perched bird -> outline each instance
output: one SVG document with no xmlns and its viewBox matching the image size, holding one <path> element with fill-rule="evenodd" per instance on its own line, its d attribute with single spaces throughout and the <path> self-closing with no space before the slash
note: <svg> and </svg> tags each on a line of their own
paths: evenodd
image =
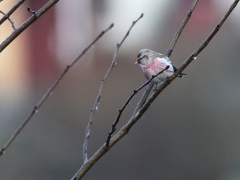
<svg viewBox="0 0 240 180">
<path fill-rule="evenodd" d="M 153 77 L 151 76 L 157 75 L 157 74 L 168 66 L 170 67 L 164 71 L 164 72 L 160 74 L 151 81 L 154 84 L 163 84 L 169 76 L 170 77 L 177 69 L 177 68 L 173 66 L 170 60 L 167 56 L 164 55 L 153 51 L 148 49 L 144 49 L 140 51 L 137 57 L 137 60 L 135 64 L 139 64 L 141 67 L 147 80 L 148 80 Z M 181 78 L 185 75 L 184 73 L 181 73 L 177 76 Z"/>
</svg>

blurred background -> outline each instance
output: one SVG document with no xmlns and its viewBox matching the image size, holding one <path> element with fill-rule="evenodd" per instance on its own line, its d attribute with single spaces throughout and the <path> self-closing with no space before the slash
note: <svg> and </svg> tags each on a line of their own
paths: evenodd
<svg viewBox="0 0 240 180">
<path fill-rule="evenodd" d="M 117 42 L 121 41 L 134 19 L 135 20 L 144 12 L 144 17 L 135 25 L 130 34 L 120 49 L 117 59 L 117 63 L 104 87 L 100 104 L 92 127 L 88 153 L 89 158 L 104 143 L 112 124 L 116 118 L 118 111 L 132 92 L 146 81 L 140 67 L 134 64 L 138 52 L 142 49 L 147 48 L 164 54 L 167 50 L 177 29 L 184 18 L 193 0 L 133 0 L 129 1 L 125 0 L 71 1 L 60 1 L 16 39 L 0 54 L 0 148 L 4 145 L 13 132 L 26 117 L 65 67 L 73 61 L 78 55 L 100 32 L 105 29 L 114 21 L 115 26 L 94 45 L 73 67 L 66 75 L 50 97 L 35 115 L 0 159 L 0 179 L 38 180 L 43 179 L 70 179 L 82 165 L 82 146 L 84 139 L 87 122 L 100 85 L 100 80 L 105 74 L 111 63 Z M 240 77 L 239 73 L 240 63 L 240 20 L 240 5 L 238 5 L 217 34 L 196 60 L 191 63 L 184 72 L 188 74 L 184 79 L 176 79 L 168 88 L 164 90 L 148 110 L 130 132 L 93 166 L 83 179 L 103 179 L 126 180 L 154 179 L 169 180 L 240 180 Z M 173 52 L 171 60 L 178 68 L 186 59 L 203 41 L 210 33 L 231 5 L 234 0 L 200 0 L 191 18 L 183 32 Z M 26 10 L 27 6 L 36 11 L 45 4 L 47 0 L 38 1 L 28 0 L 10 17 L 18 28 L 31 14 Z M 128 121 L 137 103 L 143 92 L 141 91 L 126 109 L 117 128 L 117 131 Z M 6 39 L 12 32 L 11 24 L 7 20 L 0 28 L 0 42 Z M 0 1 L 0 10 L 7 13 L 11 7 L 19 1 L 16 0 Z"/>
</svg>

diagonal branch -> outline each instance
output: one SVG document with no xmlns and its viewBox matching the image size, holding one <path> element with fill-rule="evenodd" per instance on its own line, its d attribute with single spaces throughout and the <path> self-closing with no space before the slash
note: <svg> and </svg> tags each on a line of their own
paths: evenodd
<svg viewBox="0 0 240 180">
<path fill-rule="evenodd" d="M 14 25 L 14 22 L 12 21 L 10 17 L 0 10 L 0 14 L 1 13 L 5 16 L 2 18 L 4 18 L 8 19 L 12 26 L 15 31 L 16 29 Z"/>
<path fill-rule="evenodd" d="M 194 0 L 189 10 L 180 26 L 177 30 L 171 43 L 167 52 L 166 51 L 166 56 L 170 57 L 177 42 L 183 30 L 191 16 L 199 0 Z"/>
<path fill-rule="evenodd" d="M 107 138 L 105 147 L 107 148 L 109 147 L 109 143 L 112 136 L 116 129 L 116 125 L 117 125 L 123 112 L 126 107 L 130 102 L 133 97 L 143 88 L 147 85 L 156 77 L 162 73 L 169 68 L 169 66 L 165 66 L 167 67 L 165 68 L 161 71 L 155 75 L 152 76 L 149 80 L 136 90 L 134 90 L 132 94 L 127 100 L 124 104 L 122 108 L 119 111 L 119 113 L 116 120 L 115 121 L 112 125 L 112 129 L 111 130 L 108 134 L 108 137 Z"/>
<path fill-rule="evenodd" d="M 8 19 L 13 12 L 27 0 L 19 0 L 9 11 L 9 12 L 4 15 L 0 21 L 0 25 L 7 19 Z"/>
<path fill-rule="evenodd" d="M 128 133 L 131 128 L 139 119 L 145 112 L 150 106 L 152 102 L 153 102 L 163 89 L 164 89 L 187 67 L 190 62 L 195 59 L 195 58 L 208 44 L 214 36 L 218 31 L 227 18 L 236 6 L 238 4 L 239 0 L 235 0 L 233 4 L 231 6 L 228 11 L 221 20 L 216 27 L 203 43 L 199 46 L 185 62 L 168 80 L 168 82 L 166 82 L 159 87 L 157 91 L 155 91 L 151 97 L 149 99 L 143 106 L 143 107 L 132 116 L 126 125 L 122 127 L 118 133 L 112 138 L 109 144 L 109 148 L 107 149 L 105 148 L 105 144 L 103 144 L 97 152 L 89 159 L 87 163 L 84 163 L 80 169 L 77 173 L 72 179 L 74 180 L 78 180 L 82 178 L 86 173 L 103 155 L 123 137 Z"/>
<path fill-rule="evenodd" d="M 168 51 L 166 52 L 166 56 L 170 57 L 177 42 L 183 30 L 191 16 L 199 0 L 194 0 L 185 17 L 179 28 L 177 30 L 169 47 Z M 133 115 L 141 108 L 146 101 L 149 94 L 153 86 L 154 85 L 150 84 L 149 85 L 144 92 L 144 93 L 142 97 L 138 103 L 133 113 Z"/>
<path fill-rule="evenodd" d="M 143 17 L 143 14 L 141 14 L 141 15 L 135 22 L 134 20 L 131 26 L 124 37 L 120 43 L 117 43 L 117 45 L 112 62 L 108 70 L 103 79 L 101 79 L 101 84 L 99 89 L 98 94 L 92 109 L 91 110 L 89 121 L 86 129 L 85 140 L 83 146 L 83 158 L 85 164 L 88 160 L 87 155 L 88 142 L 90 137 L 90 132 L 91 126 L 93 122 L 93 118 L 96 110 L 97 109 L 101 98 L 101 94 L 105 83 L 109 75 L 113 68 L 116 64 L 116 60 L 117 54 L 121 46 L 125 40 L 129 35 L 131 30 L 136 23 Z"/>
<path fill-rule="evenodd" d="M 66 66 L 66 67 L 53 84 L 47 91 L 43 96 L 42 98 L 33 109 L 29 115 L 23 122 L 15 131 L 3 147 L 0 152 L 0 156 L 2 155 L 11 144 L 13 141 L 25 126 L 33 116 L 43 104 L 54 90 L 64 76 L 75 63 L 91 48 L 105 33 L 113 27 L 113 24 L 111 24 L 107 29 L 103 31 L 87 46 L 79 55 L 75 60 L 73 60 L 71 64 Z"/>
<path fill-rule="evenodd" d="M 14 31 L 13 31 L 11 35 L 3 41 L 0 45 L 0 53 L 19 35 L 34 22 L 39 18 L 53 6 L 60 0 L 51 0 L 47 3 L 33 15 L 27 20 L 18 28 Z"/>
</svg>

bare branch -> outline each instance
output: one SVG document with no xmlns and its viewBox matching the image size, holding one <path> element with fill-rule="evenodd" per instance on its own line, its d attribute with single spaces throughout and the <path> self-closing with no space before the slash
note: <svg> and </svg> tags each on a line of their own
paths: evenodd
<svg viewBox="0 0 240 180">
<path fill-rule="evenodd" d="M 21 5 L 27 0 L 19 0 L 19 2 L 14 5 L 10 10 L 9 12 L 4 15 L 0 21 L 0 25 L 7 19 L 8 19 L 13 12 Z"/>
<path fill-rule="evenodd" d="M 1 12 L 4 16 L 4 18 L 5 16 L 7 20 L 8 19 L 12 26 L 15 31 L 16 29 L 14 25 L 14 23 L 10 18 L 10 17 L 5 14 L 5 13 L 0 10 L 0 14 Z"/>
<path fill-rule="evenodd" d="M 47 91 L 43 96 L 41 99 L 33 109 L 26 119 L 23 122 L 15 131 L 3 147 L 0 152 L 0 156 L 2 155 L 11 144 L 13 141 L 25 126 L 33 116 L 47 99 L 59 83 L 64 76 L 73 65 L 89 50 L 104 34 L 113 27 L 113 24 L 111 24 L 107 29 L 103 31 L 87 46 L 80 54 L 75 60 L 73 60 L 71 64 L 66 66 L 66 67 L 53 84 Z"/>
<path fill-rule="evenodd" d="M 12 33 L 8 38 L 1 43 L 0 48 L 0 53 L 19 35 L 35 21 L 39 18 L 53 6 L 60 0 L 51 0 L 47 3 L 33 15 L 27 20 L 18 28 L 14 31 Z"/>
<path fill-rule="evenodd" d="M 110 132 L 109 131 L 108 136 L 107 138 L 105 147 L 108 148 L 110 140 L 112 136 L 116 129 L 116 126 L 118 123 L 122 114 L 122 113 L 126 107 L 130 102 L 133 97 L 143 88 L 147 85 L 156 77 L 162 73 L 169 68 L 169 66 L 165 66 L 167 67 L 165 68 L 161 71 L 155 75 L 150 78 L 149 80 L 136 90 L 134 90 L 132 94 L 127 100 L 124 104 L 122 108 L 119 111 L 119 113 L 116 120 L 115 121 L 113 125 L 112 123 L 112 128 Z"/>
<path fill-rule="evenodd" d="M 109 75 L 113 68 L 116 64 L 116 60 L 117 54 L 121 46 L 127 37 L 130 33 L 130 32 L 133 27 L 143 16 L 143 14 L 141 14 L 141 15 L 135 22 L 134 20 L 131 26 L 124 37 L 123 38 L 121 42 L 117 44 L 112 62 L 108 70 L 103 79 L 101 79 L 101 82 L 97 97 L 94 104 L 92 109 L 91 110 L 90 116 L 87 127 L 86 126 L 86 131 L 85 138 L 83 146 L 83 158 L 85 164 L 88 160 L 87 153 L 88 143 L 90 136 L 90 132 L 91 126 L 93 122 L 93 118 L 97 107 L 98 107 L 101 98 L 101 94 L 105 83 Z"/>
<path fill-rule="evenodd" d="M 181 34 L 184 28 L 191 16 L 199 0 L 194 0 L 189 10 L 180 26 L 177 30 L 171 43 L 167 52 L 166 51 L 166 56 L 170 57 L 175 46 L 177 41 Z"/>
<path fill-rule="evenodd" d="M 188 65 L 207 45 L 218 31 L 224 22 L 236 6 L 238 4 L 239 0 L 235 0 L 233 4 L 231 6 L 228 11 L 224 16 L 213 31 L 207 38 L 192 54 L 178 70 L 169 78 L 167 82 L 163 83 L 152 95 L 149 99 L 143 106 L 143 107 L 132 116 L 126 125 L 121 128 L 120 130 L 110 141 L 108 148 L 105 148 L 106 144 L 103 144 L 97 152 L 85 163 L 82 166 L 75 176 L 71 179 L 76 180 L 78 180 L 82 178 L 87 172 L 104 154 L 116 143 L 124 136 L 128 133 L 131 128 L 139 119 L 150 106 L 151 104 L 156 98 L 163 89 L 164 89 L 185 69 Z"/>
</svg>

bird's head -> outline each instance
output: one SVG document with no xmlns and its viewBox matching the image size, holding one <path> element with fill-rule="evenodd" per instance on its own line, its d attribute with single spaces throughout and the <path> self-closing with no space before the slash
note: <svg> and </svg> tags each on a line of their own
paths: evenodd
<svg viewBox="0 0 240 180">
<path fill-rule="evenodd" d="M 148 64 L 150 62 L 150 58 L 153 51 L 152 51 L 148 49 L 144 49 L 142 50 L 138 53 L 137 58 L 135 64 L 144 65 Z"/>
</svg>

